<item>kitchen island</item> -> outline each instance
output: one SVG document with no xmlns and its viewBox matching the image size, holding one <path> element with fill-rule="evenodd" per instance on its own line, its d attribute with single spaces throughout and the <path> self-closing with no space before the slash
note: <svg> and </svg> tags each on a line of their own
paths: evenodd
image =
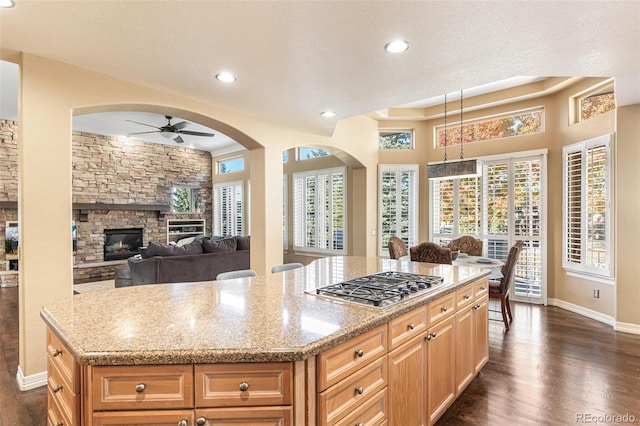
<svg viewBox="0 0 640 426">
<path fill-rule="evenodd" d="M 322 258 L 303 268 L 265 276 L 213 282 L 150 285 L 113 289 L 73 296 L 44 307 L 40 314 L 48 326 L 49 421 L 59 425 L 155 424 L 202 425 L 223 423 L 303 425 L 324 424 L 433 424 L 488 360 L 487 310 L 488 270 L 373 258 L 349 257 Z M 422 295 L 411 295 L 394 304 L 383 308 L 336 300 L 315 294 L 315 288 L 384 271 L 395 271 L 443 277 L 443 283 Z"/>
</svg>

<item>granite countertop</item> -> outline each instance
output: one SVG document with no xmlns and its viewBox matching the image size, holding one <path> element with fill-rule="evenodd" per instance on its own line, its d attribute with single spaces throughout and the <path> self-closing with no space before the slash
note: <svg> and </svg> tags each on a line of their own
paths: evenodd
<svg viewBox="0 0 640 426">
<path fill-rule="evenodd" d="M 371 329 L 470 282 L 490 274 L 486 269 L 361 257 L 328 257 L 313 262 L 304 268 L 263 276 L 222 281 L 147 285 L 104 290 L 67 297 L 42 308 L 41 317 L 68 346 L 80 365 L 123 365 L 293 361 L 306 359 Z M 315 288 L 382 271 L 395 271 L 442 276 L 445 280 L 436 291 L 384 308 L 378 308 L 347 302 L 341 302 L 315 295 Z"/>
</svg>

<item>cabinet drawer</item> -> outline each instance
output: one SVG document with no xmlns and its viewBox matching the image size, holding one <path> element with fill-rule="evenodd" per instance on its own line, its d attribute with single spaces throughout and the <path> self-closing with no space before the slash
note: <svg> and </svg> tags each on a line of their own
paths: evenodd
<svg viewBox="0 0 640 426">
<path fill-rule="evenodd" d="M 79 401 L 78 396 L 64 379 L 52 363 L 49 362 L 47 370 L 48 402 L 48 408 L 58 412 L 63 416 L 63 423 L 76 425 L 79 424 Z"/>
<path fill-rule="evenodd" d="M 50 388 L 48 391 L 47 424 L 49 426 L 70 426 L 74 424 L 67 417 L 60 406 L 60 402 L 59 398 L 55 398 L 53 393 Z"/>
<path fill-rule="evenodd" d="M 95 410 L 141 409 L 164 408 L 193 408 L 193 367 L 189 365 L 164 365 L 162 366 L 97 366 L 92 368 L 91 377 L 93 385 L 92 397 Z"/>
<path fill-rule="evenodd" d="M 319 413 L 326 413 L 326 415 L 319 419 L 318 425 L 328 425 L 333 424 L 349 413 L 353 411 L 366 400 L 376 394 L 387 386 L 387 357 L 382 358 L 334 385 L 318 395 L 318 399 Z"/>
<path fill-rule="evenodd" d="M 452 315 L 455 311 L 455 305 L 456 293 L 454 292 L 437 299 L 430 303 L 428 307 L 429 319 L 429 326 L 430 326 Z"/>
<path fill-rule="evenodd" d="M 387 348 L 386 324 L 367 332 L 329 350 L 322 353 L 318 356 L 318 390 L 321 391 L 336 383 L 381 356 L 386 354 Z"/>
<path fill-rule="evenodd" d="M 79 393 L 79 368 L 72 355 L 62 343 L 58 337 L 49 329 L 47 329 L 47 352 L 48 362 L 53 364 L 71 387 L 74 393 Z"/>
<path fill-rule="evenodd" d="M 472 283 L 460 288 L 456 292 L 456 308 L 458 309 L 472 303 L 475 297 L 474 294 L 475 287 L 475 283 Z"/>
<path fill-rule="evenodd" d="M 390 350 L 397 347 L 416 336 L 425 331 L 427 327 L 427 308 L 425 306 L 407 313 L 393 320 L 389 324 L 389 346 Z"/>
<path fill-rule="evenodd" d="M 207 419 L 203 424 L 209 426 L 247 425 L 256 426 L 289 426 L 293 425 L 293 411 L 291 406 L 274 406 L 272 407 L 223 408 L 207 409 L 200 409 L 196 410 L 196 421 L 203 419 Z"/>
<path fill-rule="evenodd" d="M 337 422 L 332 425 L 341 426 L 350 426 L 362 424 L 369 426 L 380 426 L 386 424 L 387 416 L 387 406 L 388 402 L 387 397 L 387 388 L 385 388 L 377 394 L 365 402 L 352 412 Z"/>
<path fill-rule="evenodd" d="M 292 404 L 293 370 L 292 363 L 257 363 L 253 364 L 227 364 L 195 365 L 195 393 L 196 407 L 219 407 L 242 406 L 271 405 L 287 405 Z"/>
<path fill-rule="evenodd" d="M 195 424 L 194 413 L 192 409 L 188 410 L 161 410 L 118 412 L 97 412 L 93 414 L 93 426 L 111 425 L 126 426 L 124 425 L 138 426 L 143 425 L 166 426 L 177 426 L 183 419 L 190 426 Z"/>
<path fill-rule="evenodd" d="M 476 299 L 478 299 L 487 294 L 488 294 L 488 278 L 486 277 L 474 283 L 474 287 L 475 287 L 474 291 Z"/>
</svg>

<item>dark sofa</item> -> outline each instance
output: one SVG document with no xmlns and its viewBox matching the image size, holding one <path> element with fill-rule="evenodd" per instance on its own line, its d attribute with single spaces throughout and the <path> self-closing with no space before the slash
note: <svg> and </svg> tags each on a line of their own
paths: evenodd
<svg viewBox="0 0 640 426">
<path fill-rule="evenodd" d="M 215 280 L 219 273 L 250 268 L 250 237 L 230 237 L 226 238 L 199 239 L 181 247 L 151 243 L 142 255 L 129 258 L 128 262 L 131 273 L 131 285 L 204 281 Z"/>
</svg>

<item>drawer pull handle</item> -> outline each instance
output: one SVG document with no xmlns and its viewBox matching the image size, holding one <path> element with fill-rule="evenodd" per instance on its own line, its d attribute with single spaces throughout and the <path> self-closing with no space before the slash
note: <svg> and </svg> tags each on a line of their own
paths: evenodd
<svg viewBox="0 0 640 426">
<path fill-rule="evenodd" d="M 357 387 L 356 386 L 355 390 L 357 394 L 362 395 L 364 392 L 364 388 L 361 386 Z"/>
<path fill-rule="evenodd" d="M 432 338 L 435 338 L 436 336 L 436 332 L 432 332 L 431 334 Z"/>
<path fill-rule="evenodd" d="M 481 286 L 481 290 L 485 290 L 487 288 L 484 286 L 485 285 Z"/>
<path fill-rule="evenodd" d="M 415 326 L 413 323 L 410 323 L 408 326 L 409 329 L 412 330 L 416 327 Z"/>
<path fill-rule="evenodd" d="M 188 426 L 188 423 L 186 419 L 183 419 L 178 422 L 178 426 Z"/>
<path fill-rule="evenodd" d="M 204 417 L 199 417 L 196 421 L 196 425 L 201 426 L 205 425 L 207 421 L 208 420 Z"/>
<path fill-rule="evenodd" d="M 246 382 L 242 382 L 239 386 L 240 391 L 244 392 L 248 390 L 249 386 L 250 385 Z"/>
<path fill-rule="evenodd" d="M 364 423 L 362 422 L 358 423 L 354 426 L 364 426 Z"/>
<path fill-rule="evenodd" d="M 430 334 L 426 336 L 425 339 L 429 341 L 430 339 L 431 341 L 432 335 Z"/>
<path fill-rule="evenodd" d="M 52 391 L 53 393 L 57 393 L 63 389 L 63 386 L 59 385 L 58 385 L 54 387 L 53 386 Z"/>
<path fill-rule="evenodd" d="M 64 426 L 64 423 L 61 421 L 57 422 L 53 425 L 56 426 Z"/>
<path fill-rule="evenodd" d="M 141 384 L 136 385 L 135 390 L 137 393 L 141 393 L 145 390 L 146 386 L 144 383 L 139 383 Z"/>
<path fill-rule="evenodd" d="M 53 357 L 57 357 L 62 354 L 62 351 L 59 349 L 53 349 L 52 355 Z"/>
<path fill-rule="evenodd" d="M 441 308 L 441 312 L 445 312 L 449 309 L 445 306 L 444 306 Z"/>
<path fill-rule="evenodd" d="M 361 349 L 357 350 L 356 349 L 355 353 L 357 356 L 358 357 L 362 357 L 364 355 L 364 351 Z"/>
<path fill-rule="evenodd" d="M 470 299 L 470 295 L 465 295 L 464 298 L 466 300 Z"/>
</svg>

